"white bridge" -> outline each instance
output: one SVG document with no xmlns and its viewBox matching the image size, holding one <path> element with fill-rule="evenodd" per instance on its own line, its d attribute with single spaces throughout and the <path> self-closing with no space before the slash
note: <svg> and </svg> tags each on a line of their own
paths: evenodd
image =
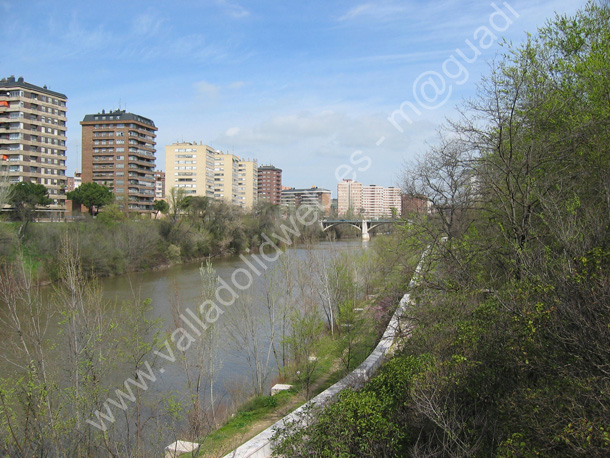
<svg viewBox="0 0 610 458">
<path fill-rule="evenodd" d="M 370 238 L 369 231 L 383 224 L 395 224 L 399 222 L 399 220 L 391 219 L 365 220 L 366 219 L 358 220 L 347 220 L 343 219 L 339 220 L 334 220 L 322 219 L 320 223 L 324 232 L 331 228 L 341 224 L 345 224 L 350 225 L 357 228 L 361 230 L 362 234 L 362 240 L 369 240 Z"/>
</svg>

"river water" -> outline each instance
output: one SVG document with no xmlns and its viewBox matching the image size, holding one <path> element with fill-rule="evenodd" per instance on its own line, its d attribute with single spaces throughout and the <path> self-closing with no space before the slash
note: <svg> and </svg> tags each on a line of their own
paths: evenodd
<svg viewBox="0 0 610 458">
<path fill-rule="evenodd" d="M 285 252 L 273 251 L 265 257 L 258 253 L 212 259 L 212 265 L 216 274 L 225 284 L 236 285 L 236 279 L 241 286 L 251 282 L 249 288 L 239 289 L 240 300 L 247 296 L 247 309 L 232 309 L 213 322 L 214 340 L 216 351 L 214 377 L 214 405 L 232 407 L 244 401 L 253 391 L 251 366 L 247 363 L 248 349 L 235 343 L 235 339 L 230 338 L 231 330 L 230 323 L 240 319 L 239 313 L 245 310 L 244 316 L 254 316 L 262 329 L 256 330 L 268 375 L 262 386 L 267 394 L 274 380 L 276 364 L 268 345 L 269 322 L 264 304 L 264 294 L 269 284 L 269 277 L 263 274 L 278 268 L 287 259 L 292 260 L 283 267 L 284 281 L 276 281 L 274 288 L 288 292 L 294 304 L 299 305 L 301 297 L 297 292 L 299 281 L 306 276 L 300 266 L 307 266 L 310 272 L 321 269 L 340 253 L 359 253 L 368 246 L 359 239 L 353 239 L 348 241 L 320 242 L 312 245 L 289 247 Z M 111 309 L 123 310 L 134 305 L 134 300 L 150 299 L 151 307 L 147 318 L 158 318 L 165 336 L 169 336 L 177 328 L 170 304 L 179 297 L 180 311 L 197 311 L 202 301 L 202 278 L 200 272 L 201 262 L 178 265 L 164 270 L 132 273 L 128 275 L 101 279 L 100 284 L 104 299 L 110 303 Z M 147 414 L 153 413 L 157 408 L 153 406 L 155 400 L 172 393 L 187 406 L 189 405 L 185 371 L 179 360 L 171 362 L 157 355 L 153 365 L 155 379 L 147 384 L 144 396 L 153 402 L 148 403 Z M 53 342 L 59 331 L 57 323 L 61 318 L 56 314 L 51 317 L 51 322 L 45 338 L 49 342 L 47 360 L 50 367 L 54 366 L 53 361 L 63 361 L 66 357 Z M 134 377 L 133 368 L 118 365 L 110 374 L 104 374 L 111 387 L 110 395 L 116 399 L 116 390 L 124 390 L 126 379 Z M 176 439 L 170 433 L 157 437 L 155 441 L 161 447 Z M 0 361 L 0 375 L 7 376 L 16 369 L 12 366 Z M 203 393 L 201 401 L 204 406 L 210 403 L 209 380 L 203 380 L 207 387 Z M 42 290 L 42 297 L 52 302 L 54 296 L 52 287 Z M 167 340 L 175 356 L 180 356 L 175 341 Z M 168 355 L 167 346 L 155 346 L 159 353 Z M 178 327 L 182 327 L 195 335 L 184 322 L 178 322 Z M 161 422 L 168 423 L 172 420 L 162 413 Z M 8 334 L 10 330 L 0 328 L 0 335 Z M 316 287 L 314 281 L 305 286 L 311 289 Z M 146 355 L 147 359 L 153 362 L 151 355 Z M 116 407 L 112 407 L 115 413 L 119 413 Z M 226 294 L 219 299 L 227 299 Z M 135 407 L 128 403 L 131 410 Z"/>
<path fill-rule="evenodd" d="M 166 270 L 134 273 L 124 276 L 102 279 L 101 283 L 105 298 L 118 304 L 128 304 L 136 297 L 141 299 L 148 298 L 152 301 L 151 315 L 163 320 L 168 331 L 175 330 L 176 325 L 172 316 L 170 303 L 178 295 L 182 309 L 197 310 L 202 301 L 202 281 L 200 273 L 201 262 L 174 266 Z M 214 382 L 215 398 L 229 404 L 242 401 L 244 395 L 249 394 L 251 373 L 247 362 L 245 349 L 236 348 L 235 343 L 228 337 L 227 318 L 224 314 L 213 325 L 215 329 L 217 369 Z M 251 297 L 249 305 L 256 309 L 256 313 L 265 314 L 264 306 L 260 303 L 266 280 L 262 272 L 271 271 L 280 260 L 273 260 L 277 253 L 273 251 L 266 260 L 257 253 L 248 255 L 219 258 L 213 260 L 212 265 L 218 276 L 231 286 L 236 279 L 242 286 L 250 283 L 243 271 L 248 270 L 252 279 L 252 285 L 245 290 L 232 289 L 242 295 L 247 295 Z M 359 239 L 345 241 L 331 242 L 326 241 L 305 247 L 301 246 L 289 248 L 279 256 L 296 258 L 300 262 L 306 262 L 306 258 L 314 257 L 323 264 L 339 253 L 344 251 L 355 252 L 363 250 L 363 242 Z M 156 371 L 158 379 L 151 388 L 153 392 L 183 391 L 185 384 L 185 375 L 178 362 L 173 363 L 163 360 L 161 364 L 161 372 Z M 266 381 L 266 392 L 270 388 L 273 377 L 273 373 Z M 196 336 L 183 322 L 179 323 L 190 335 Z M 272 359 L 268 362 L 270 370 L 276 367 L 276 361 Z M 220 297 L 227 301 L 227 293 Z M 241 270 L 241 275 L 234 275 L 237 270 Z M 294 271 L 295 277 L 300 274 Z"/>
</svg>

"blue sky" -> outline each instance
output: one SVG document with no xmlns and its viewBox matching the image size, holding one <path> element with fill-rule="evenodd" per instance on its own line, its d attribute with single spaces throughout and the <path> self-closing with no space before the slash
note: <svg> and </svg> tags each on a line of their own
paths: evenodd
<svg viewBox="0 0 610 458">
<path fill-rule="evenodd" d="M 157 167 L 164 170 L 164 145 L 177 141 L 200 141 L 222 150 L 282 168 L 284 185 L 297 187 L 322 186 L 336 192 L 337 177 L 355 178 L 366 184 L 397 185 L 406 163 L 425 151 L 426 143 L 434 140 L 436 129 L 464 98 L 474 95 L 478 80 L 501 50 L 498 42 L 505 38 L 518 43 L 557 12 L 571 14 L 584 5 L 585 0 L 499 0 L 494 3 L 512 23 L 496 12 L 491 2 L 470 0 L 412 1 L 299 1 L 178 0 L 170 1 L 0 0 L 3 21 L 0 38 L 4 45 L 0 60 L 0 76 L 22 76 L 30 82 L 68 95 L 68 175 L 80 168 L 81 121 L 85 114 L 120 108 L 154 119 L 158 128 Z M 400 122 L 401 132 L 387 120 L 405 102 L 411 102 L 417 111 L 406 108 L 413 123 Z"/>
</svg>

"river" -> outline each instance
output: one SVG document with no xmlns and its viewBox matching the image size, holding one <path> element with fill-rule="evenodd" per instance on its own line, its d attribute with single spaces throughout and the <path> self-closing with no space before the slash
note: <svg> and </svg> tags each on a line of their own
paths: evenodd
<svg viewBox="0 0 610 458">
<path fill-rule="evenodd" d="M 170 306 L 170 302 L 177 292 L 179 296 L 182 308 L 197 310 L 202 301 L 202 282 L 200 272 L 201 262 L 177 265 L 165 270 L 134 273 L 122 276 L 102 279 L 101 283 L 105 298 L 119 304 L 127 304 L 136 297 L 152 299 L 152 316 L 163 319 L 168 330 L 174 327 Z M 217 322 L 219 343 L 217 356 L 220 363 L 220 368 L 216 376 L 216 383 L 221 397 L 230 396 L 229 388 L 235 389 L 237 384 L 247 385 L 249 370 L 243 352 L 232 348 L 226 335 L 224 316 L 220 316 Z M 264 262 L 267 272 L 273 268 L 273 264 L 280 261 L 265 260 L 259 254 L 242 256 L 246 261 L 237 256 L 217 258 L 212 261 L 212 265 L 219 277 L 229 284 L 232 284 L 232 274 L 239 269 L 246 269 L 252 273 L 252 284 L 249 289 L 237 292 L 253 296 L 252 306 L 256 307 L 260 313 L 264 313 L 259 297 L 265 287 L 266 280 L 262 274 L 265 270 L 259 263 Z M 362 240 L 353 240 L 333 242 L 322 242 L 306 247 L 289 248 L 280 256 L 291 256 L 304 260 L 308 255 L 308 251 L 313 251 L 319 259 L 327 260 L 341 251 L 360 251 L 363 246 Z M 163 390 L 172 389 L 179 390 L 185 381 L 183 371 L 171 367 L 165 367 L 164 373 L 160 375 L 159 388 Z M 245 275 L 237 276 L 242 285 L 246 285 Z M 254 266 L 261 274 L 253 272 Z M 252 260 L 255 255 L 258 261 Z"/>
<path fill-rule="evenodd" d="M 284 270 L 293 282 L 291 287 L 279 281 L 274 287 L 285 290 L 292 288 L 293 302 L 299 304 L 300 297 L 296 292 L 298 280 L 304 276 L 300 265 L 306 265 L 311 270 L 327 264 L 332 257 L 342 252 L 359 252 L 368 245 L 359 239 L 332 242 L 326 241 L 307 246 L 290 247 L 283 253 L 274 251 L 265 258 L 258 253 L 212 259 L 212 265 L 219 278 L 227 284 L 234 285 L 236 280 L 243 286 L 251 283 L 248 288 L 239 289 L 239 298 L 236 303 L 246 297 L 248 309 L 227 309 L 213 323 L 216 363 L 214 373 L 214 401 L 217 405 L 231 408 L 242 402 L 253 391 L 251 366 L 247 363 L 248 350 L 246 345 L 240 346 L 230 336 L 232 319 L 235 326 L 236 312 L 255 317 L 262 328 L 257 330 L 264 362 L 267 368 L 262 390 L 268 393 L 275 376 L 276 361 L 268 350 L 268 338 L 269 328 L 263 299 L 269 280 L 264 274 L 278 267 L 285 259 L 291 259 L 290 271 Z M 183 313 L 187 310 L 197 311 L 202 301 L 201 262 L 173 266 L 164 270 L 132 273 L 128 275 L 101 279 L 100 284 L 104 300 L 111 304 L 111 308 L 125 311 L 125 307 L 133 307 L 134 299 L 152 301 L 147 318 L 159 318 L 164 337 L 176 330 L 176 323 L 171 311 L 170 303 L 179 297 L 180 309 Z M 145 410 L 147 415 L 155 411 L 154 400 L 174 392 L 188 407 L 188 395 L 185 371 L 179 361 L 172 362 L 158 355 L 169 355 L 168 348 L 179 357 L 176 340 L 168 339 L 169 346 L 157 345 L 157 357 L 153 358 L 151 351 L 145 358 L 153 363 L 154 380 L 148 382 L 144 394 L 147 400 Z M 117 366 L 113 373 L 105 374 L 105 380 L 117 388 L 110 390 L 110 396 L 115 398 L 116 389 L 124 389 L 127 378 L 134 377 L 133 369 Z M 48 362 L 52 367 L 54 358 L 63 361 L 65 357 L 58 347 L 53 347 L 54 336 L 58 331 L 57 325 L 50 324 L 46 337 L 49 343 Z M 204 405 L 209 404 L 209 381 L 203 380 L 207 387 L 201 400 Z M 42 297 L 54 297 L 50 287 L 43 291 Z M 6 374 L 11 371 L 10 366 L 0 364 L 0 370 Z M 161 444 L 170 439 L 171 435 L 156 438 Z M 179 322 L 179 326 L 196 336 L 185 323 Z M 51 322 L 56 324 L 60 317 L 53 315 Z M 164 413 L 160 421 L 171 422 Z M 309 283 L 308 288 L 315 288 L 315 284 Z M 312 264 L 312 258 L 319 264 Z"/>
</svg>

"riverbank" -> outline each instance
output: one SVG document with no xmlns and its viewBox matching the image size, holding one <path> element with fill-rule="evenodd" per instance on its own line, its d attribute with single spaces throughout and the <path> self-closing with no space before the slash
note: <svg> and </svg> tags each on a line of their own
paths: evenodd
<svg viewBox="0 0 610 458">
<path fill-rule="evenodd" d="M 30 436 L 17 436 L 19 444 L 5 431 L 7 455 L 18 446 L 42 447 L 51 454 L 60 447 L 73 447 L 77 456 L 94 456 L 90 447 L 112 447 L 112 451 L 127 449 L 140 456 L 166 446 L 173 437 L 200 438 L 197 425 L 207 425 L 214 407 L 232 410 L 260 386 L 267 392 L 277 367 L 290 368 L 290 360 L 299 362 L 291 369 L 284 369 L 283 380 L 298 379 L 313 392 L 316 379 L 308 376 L 309 356 L 318 355 L 321 367 L 323 351 L 316 346 L 323 331 L 327 311 L 335 319 L 334 333 L 342 331 L 341 364 L 353 366 L 357 342 L 351 330 L 349 311 L 356 308 L 352 299 L 372 294 L 374 277 L 391 277 L 396 266 L 389 263 L 377 264 L 377 249 L 384 249 L 384 237 L 364 246 L 359 240 L 337 243 L 326 242 L 298 247 L 292 245 L 279 256 L 249 255 L 215 259 L 209 279 L 222 279 L 223 284 L 234 284 L 236 272 L 249 272 L 254 283 L 248 292 L 240 290 L 239 296 L 214 325 L 210 339 L 194 335 L 192 327 L 180 328 L 180 316 L 188 310 L 197 311 L 210 295 L 202 287 L 209 282 L 202 275 L 199 263 L 176 265 L 169 269 L 105 278 L 92 282 L 79 275 L 80 257 L 60 251 L 57 256 L 64 273 L 73 275 L 56 288 L 46 289 L 38 299 L 29 301 L 33 285 L 19 278 L 19 270 L 3 269 L 6 281 L 0 282 L 0 299 L 20 315 L 21 323 L 50 321 L 42 340 L 35 329 L 19 328 L 18 322 L 3 315 L 4 332 L 11 347 L 5 350 L 6 355 L 22 363 L 25 356 L 20 348 L 11 344 L 22 336 L 35 366 L 28 373 L 38 397 L 31 400 L 43 408 L 36 421 L 45 438 L 52 438 L 53 442 L 39 443 Z M 23 382 L 5 373 L 0 388 L 16 421 L 28 420 L 29 399 L 17 397 L 13 389 Z M 67 431 L 76 431 L 89 438 L 83 443 L 75 442 L 77 436 Z M 214 362 L 213 367 L 201 366 L 200 359 Z M 204 379 L 201 389 L 188 381 Z M 77 353 L 71 349 L 74 341 L 83 346 Z M 14 290 L 20 294 L 16 300 L 7 298 Z M 92 424 L 107 428 L 102 435 Z M 251 336 L 255 340 L 241 341 L 241 335 Z M 49 382 L 56 388 L 46 391 Z M 78 389 L 78 400 L 71 396 Z M 403 278 L 397 270 L 395 279 Z M 73 410 L 77 415 L 64 416 Z"/>
<path fill-rule="evenodd" d="M 280 383 L 291 385 L 290 389 L 271 396 L 259 396 L 249 400 L 234 413 L 228 421 L 215 431 L 198 440 L 201 445 L 200 453 L 191 455 L 201 458 L 217 458 L 225 455 L 272 425 L 336 383 L 348 374 L 349 370 L 345 365 L 345 343 L 346 335 L 331 336 L 327 331 L 322 337 L 314 373 L 308 387 L 294 375 L 297 371 L 296 366 L 287 367 L 286 372 L 293 375 Z M 358 366 L 369 354 L 374 349 L 380 338 L 375 328 L 360 326 L 350 338 L 358 344 L 350 364 L 350 368 Z M 374 319 L 376 303 L 373 297 L 354 305 L 362 321 L 369 321 Z M 388 323 L 380 323 L 385 327 Z"/>
<path fill-rule="evenodd" d="M 221 203 L 212 203 L 206 215 L 184 215 L 177 219 L 152 220 L 139 218 L 114 220 L 102 217 L 103 213 L 95 219 L 69 223 L 32 223 L 28 225 L 25 234 L 20 238 L 21 223 L 5 223 L 0 226 L 0 263 L 12 263 L 18 256 L 23 258 L 38 284 L 48 284 L 60 279 L 60 268 L 57 255 L 67 244 L 76 253 L 85 275 L 95 277 L 110 277 L 135 272 L 161 270 L 179 264 L 191 262 L 200 262 L 214 258 L 244 254 L 258 250 L 267 238 L 272 238 L 277 232 L 276 243 L 280 246 L 288 243 L 320 240 L 326 237 L 316 224 L 305 225 L 292 215 L 282 218 L 270 211 L 263 212 L 256 208 L 249 213 Z"/>
</svg>

